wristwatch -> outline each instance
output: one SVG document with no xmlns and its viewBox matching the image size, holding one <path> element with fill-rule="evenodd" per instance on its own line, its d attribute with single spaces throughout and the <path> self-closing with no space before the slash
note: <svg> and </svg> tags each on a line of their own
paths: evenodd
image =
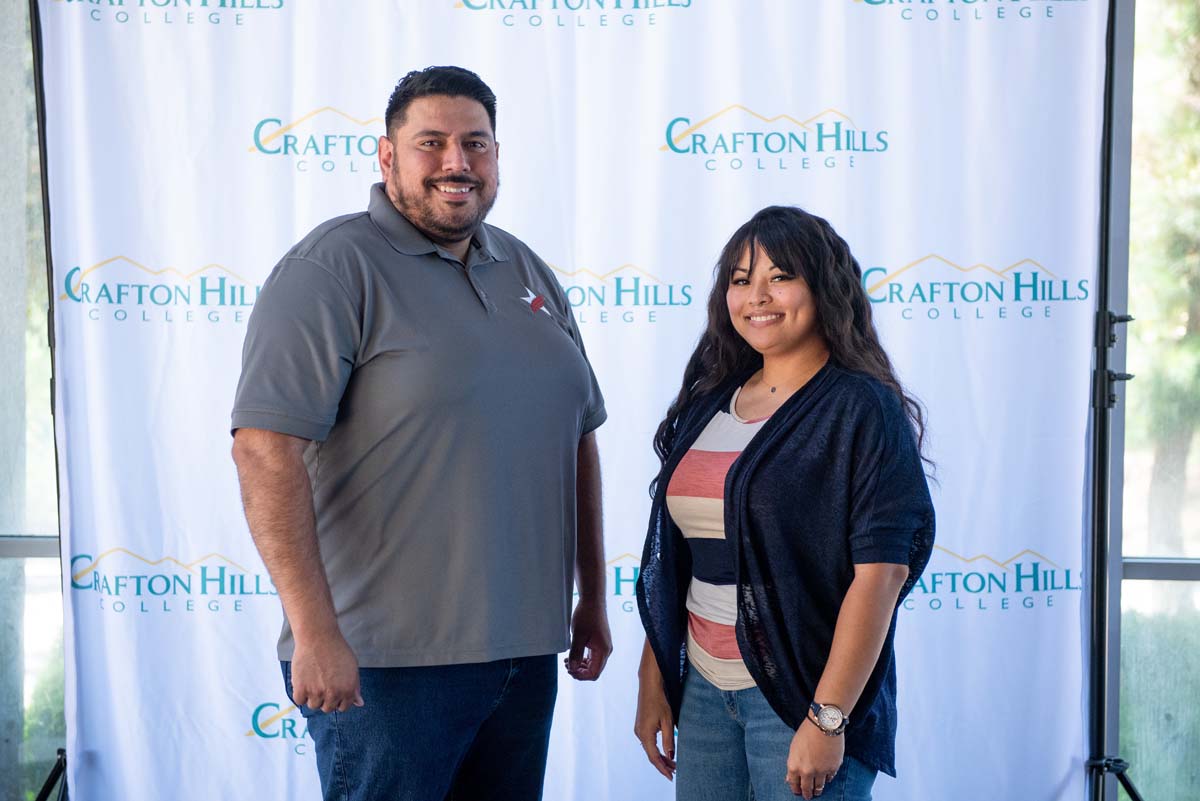
<svg viewBox="0 0 1200 801">
<path fill-rule="evenodd" d="M 812 714 L 811 720 L 826 736 L 837 736 L 843 734 L 850 720 L 837 705 L 829 704 L 821 704 L 814 701 L 810 706 Z"/>
</svg>

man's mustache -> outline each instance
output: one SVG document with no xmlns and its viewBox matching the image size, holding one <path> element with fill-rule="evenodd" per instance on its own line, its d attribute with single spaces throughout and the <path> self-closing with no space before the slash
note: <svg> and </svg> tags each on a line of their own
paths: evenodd
<svg viewBox="0 0 1200 801">
<path fill-rule="evenodd" d="M 474 187 L 479 187 L 483 185 L 481 180 L 465 176 L 449 176 L 442 178 L 430 178 L 425 181 L 425 185 L 429 187 L 439 184 L 462 184 Z"/>
</svg>

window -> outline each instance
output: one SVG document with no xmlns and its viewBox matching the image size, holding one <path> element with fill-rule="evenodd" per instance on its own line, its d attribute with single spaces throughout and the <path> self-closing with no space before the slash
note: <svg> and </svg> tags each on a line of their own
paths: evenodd
<svg viewBox="0 0 1200 801">
<path fill-rule="evenodd" d="M 1126 388 L 1124 451 L 1117 442 L 1113 456 L 1124 461 L 1113 470 L 1122 480 L 1121 516 L 1114 529 L 1124 557 L 1120 597 L 1119 680 L 1119 755 L 1131 763 L 1128 775 L 1144 798 L 1200 798 L 1200 770 L 1194 758 L 1200 750 L 1200 710 L 1190 700 L 1200 696 L 1200 6 L 1193 0 L 1138 0 L 1135 7 L 1129 224 L 1128 310 L 1136 319 L 1127 332 L 1128 349 L 1125 370 L 1138 376 Z"/>
<path fill-rule="evenodd" d="M 0 795 L 4 799 L 34 799 L 64 742 L 62 612 L 53 425 L 50 402 L 51 360 L 47 334 L 47 294 L 41 183 L 28 4 L 18 4 L 24 11 L 24 25 L 9 23 L 0 28 L 0 120 L 9 157 L 0 173 L 0 277 L 5 289 L 0 295 L 0 733 L 0 776 L 5 777 Z"/>
</svg>

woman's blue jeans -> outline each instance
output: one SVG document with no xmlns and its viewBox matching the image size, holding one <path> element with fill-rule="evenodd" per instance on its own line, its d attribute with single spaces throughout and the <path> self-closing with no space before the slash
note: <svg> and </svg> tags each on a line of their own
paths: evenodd
<svg viewBox="0 0 1200 801">
<path fill-rule="evenodd" d="M 324 801 L 534 801 L 541 798 L 553 709 L 556 697 L 558 661 L 555 654 L 474 664 L 422 667 L 359 669 L 363 706 L 327 714 L 301 705 L 315 749 Z M 290 662 L 281 663 L 288 697 L 292 695 Z"/>
<path fill-rule="evenodd" d="M 792 801 L 796 798 L 786 780 L 788 752 L 795 732 L 777 716 L 757 687 L 735 691 L 721 691 L 693 669 L 686 676 L 678 730 L 676 788 L 676 801 Z M 848 755 L 834 778 L 825 785 L 819 801 L 870 801 L 876 771 Z"/>
</svg>

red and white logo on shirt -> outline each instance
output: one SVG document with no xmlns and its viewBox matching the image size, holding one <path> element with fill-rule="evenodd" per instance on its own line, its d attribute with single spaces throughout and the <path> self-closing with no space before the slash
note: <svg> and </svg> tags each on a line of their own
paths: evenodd
<svg viewBox="0 0 1200 801">
<path fill-rule="evenodd" d="M 550 313 L 545 307 L 545 296 L 536 293 L 525 285 L 526 296 L 521 299 L 528 303 L 530 308 L 533 313 L 540 311 L 551 317 Z"/>
</svg>

